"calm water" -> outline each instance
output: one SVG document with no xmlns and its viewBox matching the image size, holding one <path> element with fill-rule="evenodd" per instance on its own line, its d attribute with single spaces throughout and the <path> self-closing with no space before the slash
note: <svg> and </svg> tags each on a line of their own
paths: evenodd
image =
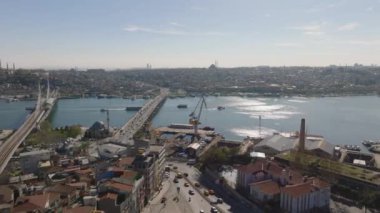
<svg viewBox="0 0 380 213">
<path fill-rule="evenodd" d="M 12 102 L 8 103 L 4 100 L 0 100 L 0 129 L 13 129 L 19 127 L 24 121 L 29 113 L 29 112 L 25 110 L 25 107 L 32 107 L 36 104 L 35 103 L 34 101 L 28 101 Z"/>
<path fill-rule="evenodd" d="M 259 123 L 258 116 L 262 115 L 262 134 L 270 134 L 274 131 L 294 131 L 299 129 L 300 121 L 302 117 L 306 118 L 307 129 L 308 133 L 322 135 L 334 144 L 359 144 L 362 139 L 380 139 L 380 98 L 375 96 L 361 96 L 356 97 L 308 98 L 252 98 L 230 97 L 206 97 L 207 107 L 202 113 L 201 120 L 204 126 L 213 126 L 228 139 L 239 140 L 247 136 L 257 136 L 259 132 Z M 52 121 L 54 126 L 60 126 L 76 124 L 87 126 L 98 120 L 106 121 L 106 113 L 99 112 L 101 108 L 110 108 L 110 125 L 120 127 L 133 116 L 134 112 L 125 112 L 125 106 L 142 106 L 145 100 L 103 99 L 72 99 L 70 100 L 60 100 L 53 115 Z M 178 98 L 176 99 L 168 99 L 153 121 L 154 126 L 165 126 L 171 123 L 187 123 L 189 115 L 194 108 L 199 98 Z M 0 102 L 0 128 L 17 128 L 26 116 L 25 106 L 32 106 L 34 102 L 18 102 L 10 103 Z M 188 104 L 188 109 L 178 109 L 177 104 Z M 221 111 L 217 110 L 217 106 L 223 106 L 227 109 Z"/>
</svg>

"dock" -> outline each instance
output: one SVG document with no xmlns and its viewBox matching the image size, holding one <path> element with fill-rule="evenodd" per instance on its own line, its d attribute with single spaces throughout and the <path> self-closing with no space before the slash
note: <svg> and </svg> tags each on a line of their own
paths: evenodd
<svg viewBox="0 0 380 213">
<path fill-rule="evenodd" d="M 161 134 L 167 133 L 178 134 L 194 134 L 194 129 L 184 129 L 176 128 L 164 127 L 161 127 L 154 129 Z M 214 135 L 215 133 L 215 131 L 210 131 L 199 129 L 198 128 L 198 133 L 202 136 L 207 136 Z"/>
</svg>

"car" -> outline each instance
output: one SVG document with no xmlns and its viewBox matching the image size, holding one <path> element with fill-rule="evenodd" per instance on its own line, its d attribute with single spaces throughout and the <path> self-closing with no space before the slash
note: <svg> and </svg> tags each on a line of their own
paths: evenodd
<svg viewBox="0 0 380 213">
<path fill-rule="evenodd" d="M 195 187 L 200 187 L 200 184 L 197 182 L 194 183 Z"/>
<path fill-rule="evenodd" d="M 217 213 L 218 211 L 215 207 L 211 207 L 211 213 Z"/>
<path fill-rule="evenodd" d="M 184 183 L 185 188 L 186 187 L 189 187 L 189 184 L 188 183 Z"/>
<path fill-rule="evenodd" d="M 221 198 L 217 198 L 217 203 L 223 204 L 221 203 L 223 203 L 223 199 Z"/>
<path fill-rule="evenodd" d="M 161 202 L 161 203 L 165 203 L 166 201 L 166 197 L 162 197 Z"/>
<path fill-rule="evenodd" d="M 178 173 L 176 176 L 176 178 L 181 179 L 183 177 L 181 173 Z"/>
<path fill-rule="evenodd" d="M 205 213 L 205 211 L 204 210 L 200 210 L 200 213 Z"/>
<path fill-rule="evenodd" d="M 179 168 L 176 166 L 173 167 L 174 171 L 175 170 Z"/>
<path fill-rule="evenodd" d="M 205 197 L 206 196 L 210 195 L 209 194 L 209 193 L 206 189 L 204 192 Z"/>
<path fill-rule="evenodd" d="M 188 173 L 184 173 L 184 176 L 187 177 L 188 177 Z"/>
<path fill-rule="evenodd" d="M 189 190 L 189 194 L 192 195 L 194 195 L 194 191 L 193 190 Z"/>
<path fill-rule="evenodd" d="M 208 189 L 209 194 L 211 195 L 215 195 L 215 194 L 214 190 L 210 189 L 209 191 Z"/>
<path fill-rule="evenodd" d="M 174 178 L 173 182 L 176 183 L 178 183 L 179 182 L 177 178 Z"/>
</svg>

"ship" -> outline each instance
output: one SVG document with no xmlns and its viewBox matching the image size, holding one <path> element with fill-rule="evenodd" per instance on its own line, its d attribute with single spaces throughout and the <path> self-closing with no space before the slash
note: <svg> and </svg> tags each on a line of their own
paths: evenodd
<svg viewBox="0 0 380 213">
<path fill-rule="evenodd" d="M 380 140 L 363 140 L 362 143 L 364 146 L 369 147 L 373 146 L 374 145 L 380 145 Z"/>
<path fill-rule="evenodd" d="M 126 107 L 126 111 L 138 111 L 143 107 L 134 106 L 130 106 L 132 107 Z"/>
<path fill-rule="evenodd" d="M 226 108 L 222 106 L 218 106 L 217 109 L 220 110 L 224 110 Z"/>
<path fill-rule="evenodd" d="M 356 145 L 344 145 L 343 148 L 344 148 L 351 151 L 359 151 L 360 153 L 361 149 L 360 146 Z"/>
<path fill-rule="evenodd" d="M 368 150 L 371 152 L 378 153 L 380 153 L 380 145 L 372 145 Z"/>
<path fill-rule="evenodd" d="M 181 109 L 182 108 L 187 108 L 187 105 L 185 104 L 181 104 L 177 105 L 177 108 Z"/>
<path fill-rule="evenodd" d="M 207 126 L 206 126 L 202 128 L 203 130 L 208 131 L 214 131 L 215 129 L 215 128 Z"/>
<path fill-rule="evenodd" d="M 25 107 L 25 110 L 30 111 L 34 111 L 35 109 L 35 107 Z"/>
<path fill-rule="evenodd" d="M 106 112 L 108 110 L 103 108 L 99 110 L 101 111 L 99 112 Z"/>
</svg>

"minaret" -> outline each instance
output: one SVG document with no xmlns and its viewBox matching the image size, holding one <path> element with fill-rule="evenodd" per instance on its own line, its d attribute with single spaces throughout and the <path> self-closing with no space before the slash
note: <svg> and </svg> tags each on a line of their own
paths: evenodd
<svg viewBox="0 0 380 213">
<path fill-rule="evenodd" d="M 13 63 L 13 71 L 15 71 L 15 63 Z"/>
<path fill-rule="evenodd" d="M 47 89 L 46 100 L 48 100 L 50 95 L 50 88 L 49 77 L 49 73 L 47 73 Z"/>
<path fill-rule="evenodd" d="M 9 71 L 9 67 L 7 62 L 6 65 L 6 70 Z"/>
<path fill-rule="evenodd" d="M 303 152 L 305 149 L 305 139 L 306 135 L 305 130 L 305 120 L 303 117 L 301 120 L 300 132 L 299 137 L 299 141 L 298 150 L 299 152 Z"/>
</svg>

